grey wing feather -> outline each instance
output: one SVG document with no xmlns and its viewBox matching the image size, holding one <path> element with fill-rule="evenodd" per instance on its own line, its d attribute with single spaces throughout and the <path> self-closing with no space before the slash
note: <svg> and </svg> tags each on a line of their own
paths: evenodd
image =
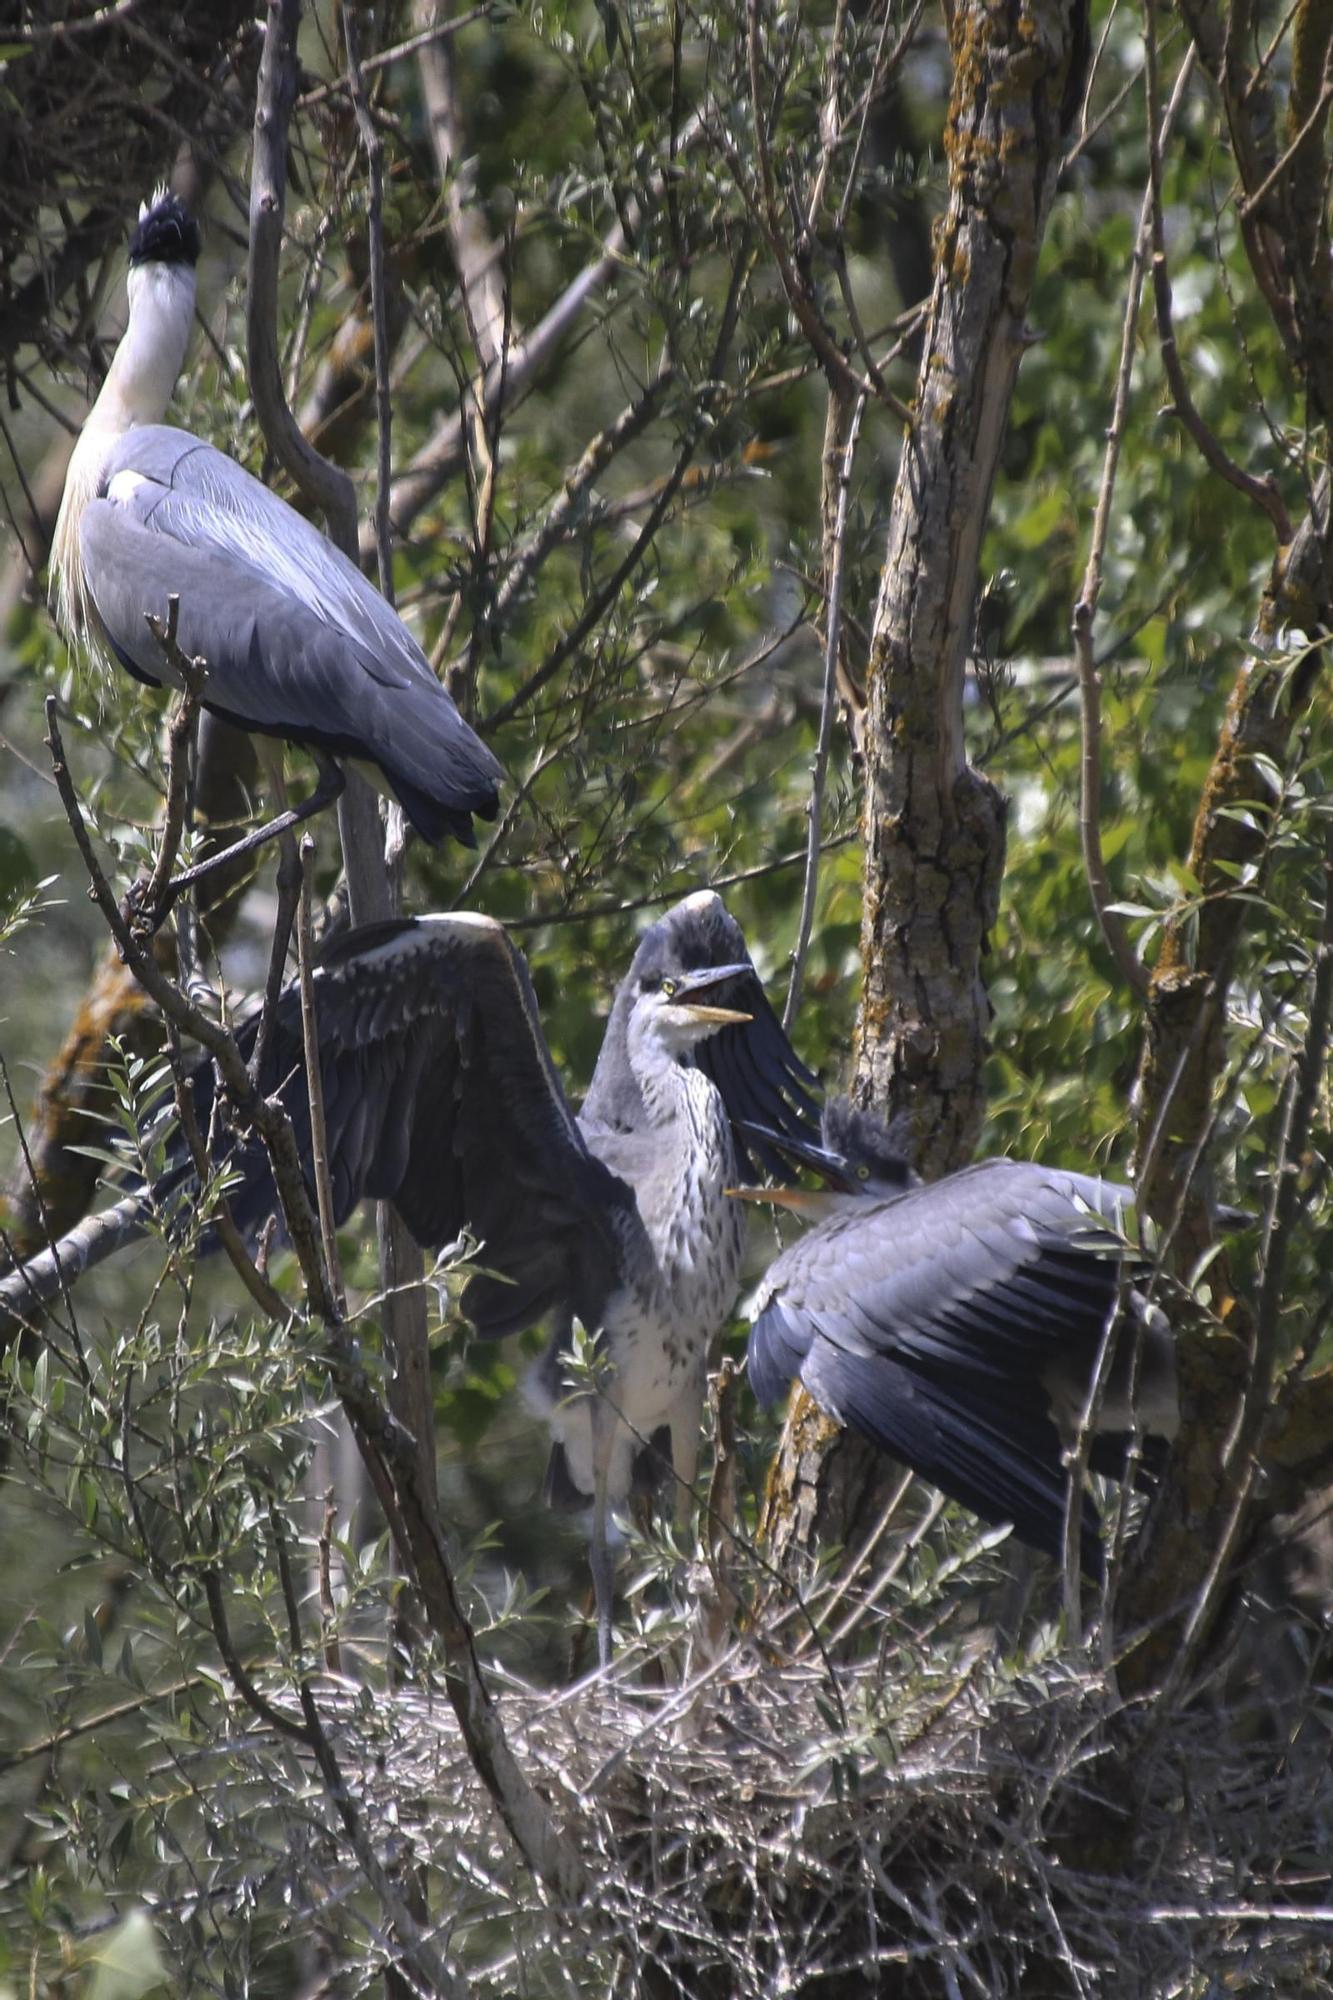
<svg viewBox="0 0 1333 2000">
<path fill-rule="evenodd" d="M 94 604 L 117 652 L 129 669 L 157 682 L 165 676 L 162 655 L 145 622 L 145 611 L 164 617 L 169 592 L 180 598 L 179 643 L 208 665 L 205 704 L 243 725 L 379 763 L 411 812 L 417 792 L 453 813 L 494 814 L 500 765 L 462 719 L 398 615 L 331 543 L 234 461 L 186 433 L 164 425 L 128 431 L 109 457 L 100 497 L 87 506 L 80 527 L 81 555 Z"/>
<path fill-rule="evenodd" d="M 814 1354 L 803 1380 L 819 1404 L 988 1522 L 1012 1522 L 1020 1539 L 1057 1560 L 1061 1559 L 1068 1478 L 1056 1429 L 1042 1410 L 1029 1403 L 1001 1403 L 965 1384 L 943 1382 L 878 1356 L 873 1363 L 823 1347 Z M 1096 1514 L 1088 1495 L 1081 1496 L 1080 1545 L 1082 1568 L 1091 1575 L 1099 1574 L 1102 1561 Z"/>
<path fill-rule="evenodd" d="M 800 1238 L 769 1268 L 751 1335 L 748 1366 L 757 1397 L 771 1403 L 797 1375 L 823 1409 L 857 1429 L 987 1520 L 1012 1520 L 1022 1539 L 1058 1557 L 1061 1547 L 1067 1482 L 1058 1430 L 1049 1410 L 1047 1379 L 1054 1363 L 1085 1387 L 1105 1328 L 1122 1296 L 1122 1274 L 1140 1270 L 1144 1256 L 1131 1236 L 1130 1191 L 1102 1181 L 997 1159 L 888 1200 L 854 1205 Z M 1083 1567 L 1095 1572 L 1100 1560 L 1095 1515 L 1085 1500 L 1080 1521 Z"/>
<path fill-rule="evenodd" d="M 553 1307 L 563 1307 L 595 1326 L 628 1261 L 649 1251 L 631 1190 L 589 1153 L 545 1048 L 525 964 L 503 928 L 487 919 L 461 916 L 404 920 L 346 933 L 326 954 L 315 975 L 316 1010 L 328 1146 L 339 1220 L 365 1196 L 394 1202 L 417 1240 L 436 1248 L 468 1229 L 483 1242 L 480 1261 L 500 1278 L 475 1277 L 465 1290 L 463 1306 L 483 1334 L 496 1336 L 532 1323 Z M 304 1162 L 310 1159 L 310 1119 L 301 1054 L 299 995 L 289 988 L 280 1005 L 261 1089 L 281 1088 Z M 243 1183 L 232 1204 L 240 1225 L 252 1227 L 272 1205 L 271 1183 L 250 1149 L 239 1161 Z"/>
<path fill-rule="evenodd" d="M 1119 1294 L 1123 1265 L 1140 1270 L 1143 1256 L 1120 1233 L 1129 1220 L 1129 1191 L 1104 1182 L 1022 1163 L 995 1159 L 885 1202 L 849 1209 L 800 1238 L 769 1267 L 754 1333 L 761 1381 L 771 1384 L 789 1355 L 801 1360 L 816 1339 L 855 1354 L 888 1353 L 910 1365 L 995 1384 L 1026 1370 L 1034 1383 L 1056 1353 L 1081 1342 L 1092 1355 Z"/>
</svg>

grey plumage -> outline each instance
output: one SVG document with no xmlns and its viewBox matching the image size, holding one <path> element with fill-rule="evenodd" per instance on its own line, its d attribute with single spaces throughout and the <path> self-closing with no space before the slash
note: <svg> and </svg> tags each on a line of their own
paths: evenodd
<svg viewBox="0 0 1333 2000">
<path fill-rule="evenodd" d="M 145 621 L 148 612 L 165 621 L 169 592 L 180 597 L 178 642 L 184 652 L 207 660 L 204 705 L 237 726 L 378 767 L 419 832 L 433 841 L 448 833 L 471 844 L 471 813 L 494 818 L 501 766 L 459 715 L 416 642 L 386 601 L 328 540 L 234 461 L 186 432 L 164 425 L 143 425 L 126 432 L 106 454 L 97 494 L 82 514 L 79 545 L 94 608 L 119 663 L 137 678 L 158 685 L 166 678 L 163 655 Z"/>
<path fill-rule="evenodd" d="M 616 1001 L 623 1030 L 604 1070 L 624 1115 L 632 1082 L 635 1129 L 575 1117 L 549 1057 L 524 959 L 500 925 L 476 915 L 407 919 L 346 934 L 329 949 L 315 975 L 320 1066 L 337 1219 L 365 1195 L 393 1201 L 418 1242 L 436 1248 L 468 1229 L 480 1240 L 486 1272 L 468 1281 L 461 1305 L 482 1337 L 499 1337 L 552 1315 L 557 1330 L 532 1386 L 555 1440 L 554 1482 L 594 1502 L 594 1564 L 605 1649 L 611 1609 L 605 1514 L 625 1501 L 648 1446 L 666 1449 L 684 1490 L 695 1476 L 708 1350 L 734 1300 L 744 1252 L 744 1214 L 724 1193 L 739 1175 L 731 1096 L 791 1133 L 811 1130 L 794 1094 L 804 1073 L 776 1023 L 760 1015 L 759 1052 L 745 1047 L 762 994 L 749 957 L 680 969 L 678 946 L 702 915 L 716 943 L 732 944 L 741 934 L 714 897 L 688 898 L 636 959 Z M 298 995 L 289 991 L 279 1006 L 259 1087 L 282 1090 L 303 1158 L 309 1158 L 309 1110 L 303 1080 Z M 560 1360 L 576 1315 L 615 1367 L 604 1396 L 568 1395 Z M 231 1204 L 240 1226 L 253 1230 L 275 1204 L 265 1162 L 251 1143 L 232 1158 L 240 1179 Z M 691 1058 L 725 1034 L 739 1038 L 716 1083 Z M 200 1073 L 199 1123 L 209 1121 L 211 1078 Z"/>
<path fill-rule="evenodd" d="M 786 1148 L 831 1180 L 831 1192 L 790 1202 L 820 1219 L 773 1262 L 756 1296 L 749 1352 L 750 1379 L 761 1402 L 773 1402 L 795 1376 L 829 1414 L 858 1430 L 988 1521 L 1012 1521 L 1020 1538 L 1056 1556 L 1061 1550 L 1067 1486 L 1064 1453 L 1076 1434 L 1105 1329 L 1122 1315 L 1091 1460 L 1098 1470 L 1121 1472 L 1131 1426 L 1164 1437 L 1177 1426 L 1173 1348 L 1165 1317 L 1142 1290 L 1151 1257 L 1136 1228 L 1131 1190 L 1094 1177 L 1007 1159 L 984 1160 L 927 1186 L 910 1175 L 897 1138 L 870 1115 L 835 1110 L 831 1121 L 840 1146 Z M 1082 1525 L 1083 1563 L 1094 1571 L 1100 1559 L 1096 1515 L 1085 1502 Z"/>
<path fill-rule="evenodd" d="M 410 632 L 383 598 L 327 539 L 233 460 L 192 435 L 161 423 L 183 358 L 193 309 L 198 230 L 179 202 L 163 191 L 143 211 L 131 245 L 130 322 L 71 460 L 52 546 L 52 581 L 62 627 L 104 662 L 116 661 L 141 681 L 160 684 L 171 672 L 145 617 L 165 619 L 169 595 L 180 598 L 177 638 L 183 652 L 206 661 L 203 705 L 243 728 L 308 747 L 340 761 L 361 762 L 396 794 L 414 827 L 433 842 L 447 835 L 472 843 L 472 815 L 495 817 L 501 766 L 457 711 Z"/>
<path fill-rule="evenodd" d="M 819 1110 L 810 1089 L 816 1079 L 795 1054 L 755 974 L 736 1003 L 752 1014 L 747 1026 L 724 1028 L 699 1046 L 692 1060 L 723 1092 L 736 1133 L 742 1171 L 750 1170 L 749 1151 L 766 1171 L 788 1178 L 787 1162 L 767 1131 L 801 1140 L 812 1138 Z M 643 932 L 628 972 L 615 995 L 595 1070 L 580 1115 L 582 1127 L 596 1149 L 612 1143 L 610 1135 L 634 1135 L 644 1130 L 643 1099 L 627 1058 L 626 1031 L 636 978 L 650 964 L 669 974 L 735 961 L 753 969 L 743 932 L 716 893 L 703 889 L 687 896 Z"/>
</svg>

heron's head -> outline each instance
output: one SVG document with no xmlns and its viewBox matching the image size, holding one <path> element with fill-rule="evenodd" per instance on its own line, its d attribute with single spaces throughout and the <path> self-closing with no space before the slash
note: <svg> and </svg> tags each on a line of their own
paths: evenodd
<svg viewBox="0 0 1333 2000">
<path fill-rule="evenodd" d="M 719 995 L 738 980 L 753 977 L 751 967 L 739 963 L 682 971 L 650 960 L 639 969 L 629 1024 L 630 1047 L 654 1045 L 676 1059 L 688 1054 L 698 1043 L 727 1026 L 746 1024 L 753 1016 L 730 1006 L 719 1004 Z"/>
<path fill-rule="evenodd" d="M 138 222 L 130 237 L 128 293 L 132 318 L 145 300 L 151 300 L 160 311 L 183 313 L 187 321 L 193 310 L 196 265 L 203 245 L 199 225 L 182 200 L 161 185 L 150 200 L 140 205 Z"/>
<path fill-rule="evenodd" d="M 793 1187 L 729 1189 L 738 1198 L 785 1207 L 810 1218 L 821 1218 L 854 1203 L 892 1200 L 920 1182 L 906 1154 L 906 1135 L 898 1120 L 889 1125 L 875 1113 L 855 1107 L 845 1097 L 827 1101 L 822 1116 L 822 1145 L 742 1123 L 742 1131 L 779 1150 L 793 1165 L 816 1173 L 823 1185 L 815 1190 Z"/>
</svg>

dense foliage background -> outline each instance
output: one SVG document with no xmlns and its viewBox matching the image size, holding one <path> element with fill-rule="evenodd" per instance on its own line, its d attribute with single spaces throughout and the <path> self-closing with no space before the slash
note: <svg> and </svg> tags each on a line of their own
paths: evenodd
<svg viewBox="0 0 1333 2000">
<path fill-rule="evenodd" d="M 740 921 L 777 1005 L 793 975 L 835 553 L 842 571 L 835 727 L 794 1041 L 829 1087 L 872 1075 L 877 1023 L 857 1037 L 868 864 L 862 805 L 871 768 L 909 749 L 914 716 L 878 732 L 865 707 L 890 511 L 911 505 L 903 404 L 919 411 L 935 243 L 948 205 L 989 171 L 945 143 L 977 86 L 980 44 L 1055 38 L 1052 20 L 1087 28 L 1072 56 L 1063 163 L 1016 261 L 1033 260 L 961 694 L 966 755 L 1009 802 L 999 909 L 987 925 L 984 1148 L 1123 1173 L 1188 1153 L 1199 1184 L 1263 1217 L 1219 1258 L 1184 1175 L 1152 1206 L 1177 1238 L 1199 1438 L 1226 1433 L 1275 1328 L 1275 1369 L 1288 1375 L 1277 1455 L 1248 1490 L 1267 1528 L 1313 1494 L 1329 1436 L 1318 1370 L 1331 1290 L 1326 1217 L 1326 1023 L 1317 1019 L 1320 934 L 1328 938 L 1328 706 L 1315 651 L 1332 595 L 1319 364 L 1326 287 L 1328 34 L 1320 9 L 1231 9 L 1248 97 L 1219 57 L 1207 8 L 380 4 L 353 14 L 363 91 L 381 152 L 391 434 L 381 439 L 369 322 L 375 200 L 332 6 L 304 20 L 290 154 L 279 327 L 288 400 L 321 450 L 353 471 L 372 571 L 379 449 L 392 463 L 393 588 L 404 615 L 512 778 L 479 854 L 408 853 L 404 897 L 413 910 L 465 906 L 506 921 L 527 952 L 553 1057 L 575 1094 L 590 1075 L 612 990 L 643 922 L 681 894 L 714 885 Z M 579 1534 L 536 1508 L 545 1444 L 520 1395 L 523 1352 L 478 1350 L 451 1312 L 446 1272 L 431 1309 L 443 1515 L 483 1657 L 540 1791 L 570 1814 L 599 1889 L 579 1907 L 534 1884 L 491 1814 L 440 1693 L 451 1670 L 435 1639 L 387 1623 L 399 1592 L 375 1521 L 307 1479 L 339 1403 L 290 1258 L 275 1265 L 286 1322 L 264 1321 L 193 1248 L 163 1240 L 92 1274 L 45 1333 L 11 1341 L 10 1439 L 0 1502 L 0 1993 L 1330 1991 L 1318 1536 L 1227 1548 L 1220 1589 L 1179 1646 L 1188 1676 L 1122 1702 L 1109 1663 L 1128 1633 L 1202 1601 L 1200 1575 L 1151 1573 L 1104 1655 L 1060 1624 L 1059 1580 L 1040 1579 L 1026 1615 L 989 1593 L 1008 1556 L 950 1508 L 920 1537 L 904 1501 L 878 1558 L 841 1593 L 805 1549 L 813 1649 L 752 1548 L 776 1430 L 742 1396 L 737 1629 L 766 1635 L 707 1719 L 677 1735 L 550 1692 L 565 1681 L 583 1586 Z M 263 24 L 164 5 L 29 9 L 1 51 L 7 551 L 0 585 L 0 1052 L 7 1082 L 8 1239 L 29 1251 L 44 1235 L 20 1130 L 38 1140 L 69 1111 L 71 1062 L 98 1067 L 46 1201 L 166 1089 L 159 1042 L 105 941 L 49 777 L 43 697 L 58 695 L 65 742 L 102 856 L 122 891 L 148 852 L 162 785 L 163 702 L 127 681 L 101 686 L 57 637 L 43 601 L 44 558 L 65 457 L 122 323 L 123 242 L 135 201 L 173 175 L 201 210 L 200 322 L 172 418 L 280 477 L 249 405 L 244 329 L 250 131 Z M 1101 847 L 1141 978 L 1136 991 L 1094 914 L 1080 841 L 1080 689 L 1071 636 L 1109 428 L 1119 441 L 1094 632 L 1101 681 Z M 1148 185 L 1146 34 L 1159 121 L 1161 241 L 1195 423 L 1167 384 L 1149 287 L 1128 334 L 1127 403 L 1113 422 L 1129 279 Z M 1171 954 L 1211 980 L 1224 1017 L 1200 1120 L 1157 1088 Z M 636 1542 L 631 1612 L 670 1694 L 682 1669 L 673 1649 L 718 1580 Z M 222 976 L 237 999 L 261 984 L 273 918 L 270 863 L 213 917 Z M 249 1699 L 233 1670 L 282 1710 L 313 1680 L 341 1776 Z M 345 1232 L 355 1329 L 377 1386 L 374 1233 Z M 1223 797 L 1217 752 L 1261 681 L 1278 719 Z M 1275 196 L 1237 146 L 1234 100 L 1268 97 Z M 864 395 L 840 552 L 831 412 Z M 1287 594 L 1280 563 L 1313 521 L 1317 580 Z M 339 871 L 332 818 L 317 823 L 319 889 Z M 1205 462 L 1200 432 L 1286 513 Z M 1165 1733 L 1131 1749 L 1125 1717 L 1139 1698 Z M 1261 272 L 1291 253 L 1285 321 Z M 1312 1078 L 1300 1145 L 1288 1156 L 1294 1092 Z M 1212 810 L 1238 829 L 1234 851 L 1206 841 Z"/>
</svg>

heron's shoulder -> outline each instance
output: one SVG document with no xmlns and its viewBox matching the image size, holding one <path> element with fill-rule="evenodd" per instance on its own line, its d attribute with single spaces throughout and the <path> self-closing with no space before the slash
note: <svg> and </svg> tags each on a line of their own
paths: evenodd
<svg viewBox="0 0 1333 2000">
<path fill-rule="evenodd" d="M 980 1160 L 920 1192 L 927 1195 L 948 1190 L 948 1199 L 960 1215 L 974 1219 L 990 1216 L 1064 1228 L 1084 1217 L 1106 1222 L 1117 1232 L 1134 1238 L 1139 1232 L 1134 1193 L 1130 1186 L 1075 1170 L 1002 1157 Z"/>
<path fill-rule="evenodd" d="M 183 468 L 192 460 L 196 475 L 202 474 L 209 459 L 219 459 L 249 480 L 250 475 L 210 444 L 177 427 L 162 424 L 134 426 L 118 436 L 108 449 L 104 461 L 104 478 L 108 480 L 120 472 L 134 472 L 169 486 L 180 483 Z"/>
</svg>

